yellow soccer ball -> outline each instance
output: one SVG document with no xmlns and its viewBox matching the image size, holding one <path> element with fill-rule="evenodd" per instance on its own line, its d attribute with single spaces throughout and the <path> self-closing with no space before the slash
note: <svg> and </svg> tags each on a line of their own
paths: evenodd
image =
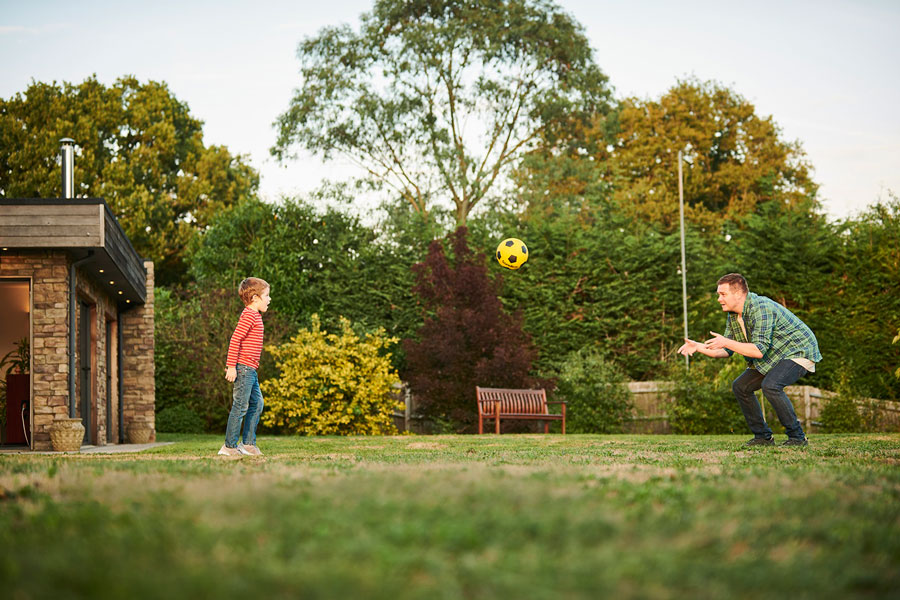
<svg viewBox="0 0 900 600">
<path fill-rule="evenodd" d="M 501 266 L 513 270 L 519 269 L 528 259 L 528 250 L 524 242 L 516 238 L 509 238 L 504 240 L 498 245 L 496 255 L 497 260 Z"/>
</svg>

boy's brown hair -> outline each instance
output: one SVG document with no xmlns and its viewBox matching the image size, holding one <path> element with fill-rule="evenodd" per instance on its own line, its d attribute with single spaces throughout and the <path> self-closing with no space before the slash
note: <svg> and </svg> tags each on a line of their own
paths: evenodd
<svg viewBox="0 0 900 600">
<path fill-rule="evenodd" d="M 267 282 L 259 278 L 249 277 L 243 280 L 239 286 L 238 292 L 242 300 L 246 306 L 250 304 L 254 296 L 261 296 L 270 286 Z"/>
<path fill-rule="evenodd" d="M 730 273 L 724 276 L 723 276 L 717 281 L 717 285 L 728 284 L 732 289 L 737 288 L 743 293 L 746 294 L 750 291 L 746 280 L 740 273 Z"/>
</svg>

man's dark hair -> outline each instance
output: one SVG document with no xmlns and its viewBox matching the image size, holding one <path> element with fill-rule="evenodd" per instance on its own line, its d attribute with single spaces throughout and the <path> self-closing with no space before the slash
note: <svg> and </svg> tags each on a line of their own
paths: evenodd
<svg viewBox="0 0 900 600">
<path fill-rule="evenodd" d="M 730 273 L 718 279 L 717 285 L 727 284 L 732 288 L 738 287 L 742 293 L 746 294 L 750 291 L 746 280 L 740 273 Z"/>
</svg>

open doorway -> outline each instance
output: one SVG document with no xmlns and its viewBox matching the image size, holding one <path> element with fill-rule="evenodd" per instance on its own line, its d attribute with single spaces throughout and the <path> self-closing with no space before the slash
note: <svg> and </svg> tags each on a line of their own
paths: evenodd
<svg viewBox="0 0 900 600">
<path fill-rule="evenodd" d="M 0 322 L 0 445 L 30 447 L 31 435 L 31 392 L 30 369 L 31 329 L 31 283 L 29 279 L 18 279 L 0 278 L 0 311 L 4 315 Z"/>
<path fill-rule="evenodd" d="M 83 441 L 83 445 L 93 445 L 98 443 L 98 426 L 97 386 L 96 375 L 98 373 L 97 352 L 98 341 L 97 336 L 97 310 L 95 305 L 79 298 L 78 307 L 78 322 L 76 352 L 76 372 L 78 376 L 76 380 L 76 415 L 81 418 L 85 431 Z"/>
</svg>

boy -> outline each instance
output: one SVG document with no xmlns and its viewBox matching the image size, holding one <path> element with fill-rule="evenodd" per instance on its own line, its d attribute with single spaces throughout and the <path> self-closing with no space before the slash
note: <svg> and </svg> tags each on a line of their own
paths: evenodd
<svg viewBox="0 0 900 600">
<path fill-rule="evenodd" d="M 229 344 L 226 362 L 226 379 L 230 382 L 234 382 L 233 395 L 233 402 L 227 423 L 225 443 L 219 451 L 219 455 L 234 456 L 249 455 L 258 456 L 262 454 L 256 445 L 256 430 L 264 404 L 258 381 L 257 370 L 262 349 L 264 329 L 261 314 L 265 312 L 270 302 L 270 285 L 260 278 L 250 277 L 243 280 L 239 287 L 239 294 L 245 305 Z M 238 443 L 238 433 L 242 433 L 243 444 Z"/>
</svg>

